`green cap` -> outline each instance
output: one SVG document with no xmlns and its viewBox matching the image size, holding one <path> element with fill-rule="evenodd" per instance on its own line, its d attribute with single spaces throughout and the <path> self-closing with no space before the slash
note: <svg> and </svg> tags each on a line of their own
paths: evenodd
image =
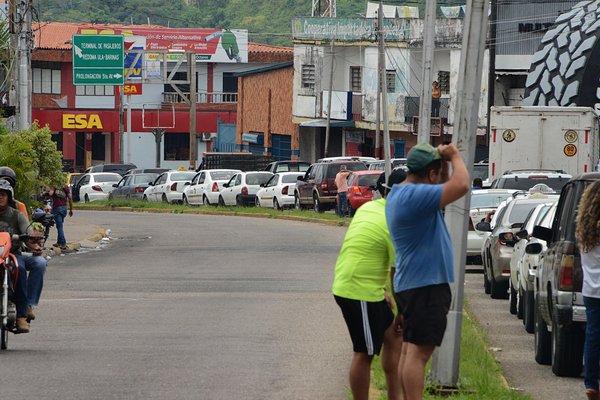
<svg viewBox="0 0 600 400">
<path fill-rule="evenodd" d="M 414 146 L 409 153 L 407 159 L 407 167 L 411 172 L 415 172 L 421 170 L 425 168 L 434 161 L 441 159 L 439 152 L 436 148 L 427 143 L 421 143 Z"/>
</svg>

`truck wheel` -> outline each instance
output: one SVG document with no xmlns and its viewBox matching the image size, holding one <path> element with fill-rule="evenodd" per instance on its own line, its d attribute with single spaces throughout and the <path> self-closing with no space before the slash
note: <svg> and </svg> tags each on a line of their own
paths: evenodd
<svg viewBox="0 0 600 400">
<path fill-rule="evenodd" d="M 588 87 L 580 87 L 583 82 L 589 82 L 588 75 L 594 73 L 591 61 L 600 49 L 597 40 L 598 25 L 594 23 L 600 18 L 600 10 L 594 2 L 588 2 L 584 5 L 574 8 L 558 17 L 554 25 L 543 37 L 538 51 L 534 54 L 526 83 L 525 98 L 522 105 L 557 106 L 591 105 L 586 103 L 586 98 L 590 97 L 588 91 L 593 91 L 594 99 L 596 89 L 594 85 Z"/>
<path fill-rule="evenodd" d="M 314 196 L 313 194 L 313 199 L 314 211 L 316 212 L 323 213 L 324 211 L 324 210 L 318 197 L 319 196 L 315 194 Z"/>
<path fill-rule="evenodd" d="M 524 297 L 523 292 L 521 288 L 520 288 L 516 291 L 517 293 L 517 315 L 518 319 L 523 319 L 524 313 Z"/>
<path fill-rule="evenodd" d="M 535 297 L 534 314 L 535 319 L 534 330 L 534 339 L 535 359 L 538 364 L 545 365 L 551 365 L 551 335 L 548 331 L 546 323 L 543 319 L 538 305 L 539 303 L 539 297 Z"/>
<path fill-rule="evenodd" d="M 495 278 L 492 276 L 490 280 L 490 294 L 492 299 L 507 299 L 508 297 L 508 282 L 497 282 Z"/>
<path fill-rule="evenodd" d="M 552 328 L 552 370 L 554 374 L 558 376 L 577 377 L 581 374 L 582 368 L 584 335 L 583 324 L 572 323 L 568 325 L 560 326 L 553 319 Z"/>
<path fill-rule="evenodd" d="M 534 295 L 533 291 L 526 291 L 523 297 L 524 301 L 524 306 L 523 321 L 525 328 L 526 332 L 530 333 L 534 333 Z"/>
</svg>

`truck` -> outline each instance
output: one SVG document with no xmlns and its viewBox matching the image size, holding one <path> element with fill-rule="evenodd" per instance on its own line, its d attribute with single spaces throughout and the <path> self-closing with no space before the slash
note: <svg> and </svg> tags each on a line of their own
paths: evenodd
<svg viewBox="0 0 600 400">
<path fill-rule="evenodd" d="M 202 160 L 200 165 L 196 171 L 208 169 L 235 169 L 243 171 L 259 171 L 263 170 L 274 160 L 272 156 L 259 155 L 247 152 L 204 152 L 202 156 Z"/>
<path fill-rule="evenodd" d="M 598 114 L 591 107 L 515 106 L 491 107 L 490 116 L 489 168 L 489 180 L 493 181 L 509 171 L 524 170 L 545 170 L 565 173 L 573 176 L 596 170 L 599 157 L 599 137 Z"/>
</svg>

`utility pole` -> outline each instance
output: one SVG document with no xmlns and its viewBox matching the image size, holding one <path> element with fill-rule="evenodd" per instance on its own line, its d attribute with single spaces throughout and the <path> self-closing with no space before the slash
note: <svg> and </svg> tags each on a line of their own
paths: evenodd
<svg viewBox="0 0 600 400">
<path fill-rule="evenodd" d="M 190 148 L 189 152 L 191 169 L 196 170 L 197 150 L 196 119 L 197 88 L 196 56 L 194 52 L 189 52 L 188 55 L 189 71 L 190 75 L 190 91 L 189 95 L 190 105 Z"/>
<path fill-rule="evenodd" d="M 384 55 L 385 45 L 383 31 L 383 2 L 380 0 L 377 18 L 378 51 L 378 74 L 377 72 L 378 81 L 376 105 L 376 119 L 375 142 L 375 158 L 380 158 L 381 148 L 380 140 L 381 134 L 381 93 L 384 82 L 383 78 L 384 74 L 381 72 L 385 70 L 385 53 Z"/>
<path fill-rule="evenodd" d="M 434 55 L 435 41 L 435 29 L 437 0 L 427 0 L 426 5 L 424 25 L 423 50 L 423 67 L 422 71 L 423 81 L 420 99 L 420 106 L 417 143 L 430 143 L 431 113 L 431 101 L 433 74 L 432 67 Z"/>
<path fill-rule="evenodd" d="M 491 0 L 490 21 L 490 30 L 488 52 L 488 64 L 489 62 L 488 76 L 487 122 L 487 130 L 486 128 L 488 143 L 489 147 L 489 139 L 491 107 L 494 106 L 495 100 L 495 73 L 497 30 L 497 21 L 498 5 L 497 0 Z"/>
<path fill-rule="evenodd" d="M 478 123 L 478 115 L 485 44 L 485 35 L 480 34 L 485 31 L 488 12 L 488 0 L 468 0 L 467 3 L 458 81 L 456 115 L 454 129 L 453 142 L 458 148 L 470 174 L 472 174 Z M 450 236 L 453 240 L 455 281 L 452 287 L 453 296 L 446 330 L 441 347 L 435 351 L 432 360 L 431 377 L 433 382 L 443 387 L 456 387 L 458 382 L 464 289 L 467 223 L 469 218 L 470 196 L 466 195 L 446 207 L 445 218 Z"/>
<path fill-rule="evenodd" d="M 119 94 L 119 152 L 119 162 L 122 163 L 124 162 L 124 150 L 123 148 L 124 140 L 123 141 L 124 136 L 124 85 L 118 86 Z"/>
<path fill-rule="evenodd" d="M 16 111 L 16 126 L 17 130 L 28 129 L 31 125 L 31 51 L 33 39 L 32 30 L 32 24 L 31 5 L 30 0 L 12 0 L 9 5 L 11 29 L 11 48 L 16 50 L 18 68 L 12 68 L 13 75 L 14 96 L 10 100 Z"/>
<path fill-rule="evenodd" d="M 328 157 L 328 148 L 329 144 L 330 132 L 332 100 L 333 83 L 334 73 L 334 42 L 332 37 L 330 44 L 331 62 L 329 82 L 329 98 L 327 112 L 327 120 L 325 136 L 324 153 L 324 157 Z M 329 5 L 329 17 L 332 18 L 333 16 L 333 10 L 331 2 Z"/>
</svg>

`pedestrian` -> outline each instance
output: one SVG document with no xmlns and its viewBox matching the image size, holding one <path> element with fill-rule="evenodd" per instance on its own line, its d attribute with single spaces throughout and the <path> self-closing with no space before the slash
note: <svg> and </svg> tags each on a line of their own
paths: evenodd
<svg viewBox="0 0 600 400">
<path fill-rule="evenodd" d="M 18 276 L 14 291 L 17 318 L 16 323 L 16 333 L 28 333 L 30 329 L 30 321 L 35 319 L 32 307 L 37 306 L 42 292 L 44 275 L 47 267 L 47 261 L 42 255 L 43 232 L 32 230 L 28 221 L 24 214 L 9 205 L 13 202 L 14 193 L 13 188 L 7 180 L 0 179 L 0 231 L 18 235 L 27 234 L 32 237 L 24 243 L 20 241 L 13 241 L 12 252 L 15 256 L 18 264 Z M 21 244 L 25 246 L 26 252 L 21 251 Z"/>
<path fill-rule="evenodd" d="M 472 189 L 473 190 L 478 190 L 483 188 L 483 182 L 481 178 L 475 178 L 474 180 L 473 178 Z"/>
<path fill-rule="evenodd" d="M 600 400 L 599 383 L 598 378 L 600 370 L 599 366 L 600 360 L 600 228 L 599 224 L 600 218 L 600 180 L 587 187 L 580 202 L 576 219 L 576 240 L 580 250 L 583 273 L 583 284 L 582 291 L 586 314 L 586 326 L 584 348 L 584 382 L 587 398 L 591 400 Z"/>
<path fill-rule="evenodd" d="M 393 310 L 393 300 L 386 290 L 386 285 L 390 277 L 391 268 L 394 264 L 395 255 L 385 218 L 385 197 L 364 204 L 357 210 L 347 231 L 336 263 L 334 280 L 332 290 L 334 297 L 342 312 L 353 344 L 353 356 L 349 373 L 350 385 L 354 400 L 367 400 L 370 386 L 370 368 L 374 355 L 380 353 L 383 345 L 381 361 L 386 378 L 388 391 L 388 400 L 401 400 L 401 387 L 398 380 L 398 369 L 402 343 L 402 334 L 399 323 L 395 321 Z M 402 170 L 394 170 L 387 181 L 389 187 L 404 180 L 407 174 Z M 388 194 L 383 190 L 382 196 Z"/>
<path fill-rule="evenodd" d="M 440 105 L 441 92 L 441 88 L 438 82 L 434 81 L 432 84 L 432 104 L 431 102 L 432 108 L 432 112 L 431 116 L 434 117 L 439 117 Z"/>
<path fill-rule="evenodd" d="M 67 216 L 67 202 L 69 206 L 68 216 L 73 217 L 73 199 L 68 185 L 63 185 L 59 187 L 56 186 L 50 186 L 47 192 L 48 199 L 51 199 L 52 207 L 52 213 L 54 217 L 57 231 L 57 241 L 53 246 L 58 247 L 64 250 L 67 248 L 67 243 L 64 232 L 64 222 Z"/>
<path fill-rule="evenodd" d="M 441 345 L 447 322 L 447 316 L 451 303 L 451 293 L 449 284 L 453 282 L 453 252 L 451 240 L 442 215 L 442 209 L 468 192 L 471 184 L 468 172 L 456 146 L 452 144 L 435 147 L 423 143 L 413 147 L 407 157 L 408 176 L 402 184 L 393 186 L 386 203 L 386 217 L 396 256 L 396 269 L 393 280 L 398 308 L 403 320 L 403 337 L 404 341 L 399 370 L 406 400 L 419 400 L 423 397 L 425 367 L 436 346 Z M 449 161 L 453 173 L 446 182 Z"/>
<path fill-rule="evenodd" d="M 352 172 L 347 169 L 346 165 L 341 165 L 340 170 L 336 175 L 335 180 L 335 184 L 337 188 L 337 214 L 341 217 L 345 217 L 347 214 L 347 192 L 348 186 L 347 181 L 348 177 Z"/>
</svg>

